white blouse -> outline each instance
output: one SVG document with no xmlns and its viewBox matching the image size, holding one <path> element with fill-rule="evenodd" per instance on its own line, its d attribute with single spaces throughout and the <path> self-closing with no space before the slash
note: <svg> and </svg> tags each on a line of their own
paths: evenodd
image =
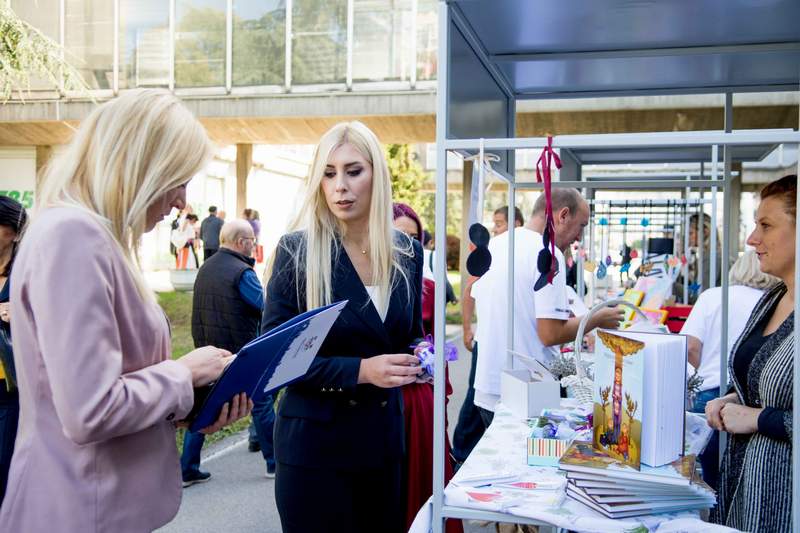
<svg viewBox="0 0 800 533">
<path fill-rule="evenodd" d="M 385 322 L 386 317 L 388 310 L 385 300 L 381 295 L 378 286 L 368 286 L 364 285 L 372 302 L 380 317 L 382 322 Z"/>
</svg>

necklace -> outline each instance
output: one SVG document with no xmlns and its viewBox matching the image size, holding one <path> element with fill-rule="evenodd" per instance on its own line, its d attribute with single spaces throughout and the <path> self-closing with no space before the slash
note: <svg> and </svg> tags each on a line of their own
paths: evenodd
<svg viewBox="0 0 800 533">
<path fill-rule="evenodd" d="M 361 250 L 361 253 L 365 255 L 366 255 L 367 251 L 368 250 Z"/>
</svg>

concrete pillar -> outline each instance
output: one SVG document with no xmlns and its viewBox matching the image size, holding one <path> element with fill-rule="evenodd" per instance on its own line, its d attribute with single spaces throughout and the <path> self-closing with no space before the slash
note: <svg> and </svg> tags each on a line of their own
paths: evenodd
<svg viewBox="0 0 800 533">
<path fill-rule="evenodd" d="M 247 207 L 247 180 L 252 164 L 252 144 L 236 144 L 237 151 L 236 158 L 236 211 L 233 218 L 241 218 L 243 210 Z"/>
<path fill-rule="evenodd" d="M 36 177 L 35 186 L 37 191 L 39 190 L 44 168 L 49 161 L 52 155 L 52 146 L 48 145 L 36 145 L 36 160 L 35 164 L 36 172 Z"/>
<path fill-rule="evenodd" d="M 465 287 L 468 276 L 466 269 L 466 262 L 468 255 L 470 242 L 468 233 L 470 221 L 468 220 L 471 207 L 471 192 L 473 180 L 473 168 L 474 162 L 470 160 L 464 162 L 463 166 L 462 185 L 462 225 L 460 239 L 460 254 L 459 258 L 461 282 L 461 288 Z"/>
<path fill-rule="evenodd" d="M 729 249 L 731 258 L 736 258 L 742 248 L 741 243 L 741 206 L 742 184 L 742 165 L 740 162 L 732 164 L 732 176 L 730 186 L 730 218 L 732 225 L 730 233 L 730 238 Z"/>
</svg>

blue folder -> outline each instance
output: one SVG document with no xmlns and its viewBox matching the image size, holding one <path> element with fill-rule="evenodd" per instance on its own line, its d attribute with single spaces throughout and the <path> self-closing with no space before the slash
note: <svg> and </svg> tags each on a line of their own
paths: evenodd
<svg viewBox="0 0 800 533">
<path fill-rule="evenodd" d="M 222 406 L 236 395 L 243 392 L 252 400 L 258 402 L 272 392 L 304 376 L 333 324 L 346 304 L 346 300 L 309 311 L 295 317 L 258 337 L 243 347 L 210 390 L 200 409 L 190 424 L 189 431 L 198 431 L 213 424 L 217 420 Z"/>
</svg>

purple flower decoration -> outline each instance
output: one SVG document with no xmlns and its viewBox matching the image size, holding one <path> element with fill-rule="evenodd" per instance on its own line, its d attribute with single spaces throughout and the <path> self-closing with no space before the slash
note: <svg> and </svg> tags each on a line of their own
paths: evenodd
<svg viewBox="0 0 800 533">
<path fill-rule="evenodd" d="M 421 366 L 427 375 L 434 376 L 434 342 L 431 335 L 427 335 L 423 340 L 413 347 L 415 356 L 419 358 Z M 445 361 L 454 361 L 458 359 L 458 351 L 456 346 L 451 342 L 445 342 Z"/>
</svg>

